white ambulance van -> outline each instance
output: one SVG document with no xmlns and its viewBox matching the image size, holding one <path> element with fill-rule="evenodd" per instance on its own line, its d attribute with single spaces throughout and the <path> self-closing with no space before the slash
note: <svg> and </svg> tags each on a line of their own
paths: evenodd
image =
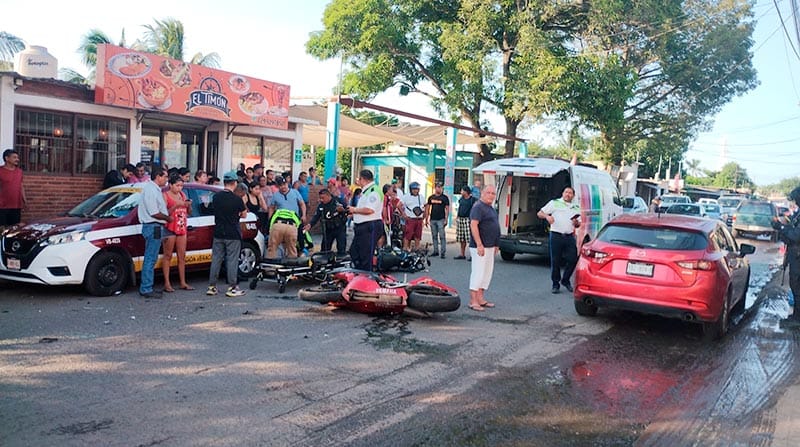
<svg viewBox="0 0 800 447">
<path fill-rule="evenodd" d="M 495 185 L 498 193 L 495 206 L 498 211 L 501 229 L 500 252 L 503 260 L 511 261 L 517 253 L 549 256 L 549 228 L 547 222 L 537 217 L 537 213 L 549 200 L 560 197 L 564 188 L 570 185 L 575 191 L 575 198 L 581 206 L 581 225 L 576 234 L 579 247 L 587 241 L 593 239 L 605 223 L 622 212 L 622 203 L 615 183 L 609 173 L 589 166 L 571 164 L 562 160 L 539 158 L 508 158 L 490 161 L 477 166 L 473 171 L 483 175 L 484 185 Z"/>
</svg>

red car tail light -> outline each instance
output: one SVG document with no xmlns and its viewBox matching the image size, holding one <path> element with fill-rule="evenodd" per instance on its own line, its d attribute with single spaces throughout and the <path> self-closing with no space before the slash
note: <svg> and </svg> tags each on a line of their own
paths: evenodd
<svg viewBox="0 0 800 447">
<path fill-rule="evenodd" d="M 601 251 L 594 250 L 588 247 L 581 248 L 581 254 L 591 261 L 596 263 L 603 264 L 610 260 L 609 254 Z"/>
<path fill-rule="evenodd" d="M 695 270 L 710 271 L 714 270 L 715 266 L 714 262 L 706 260 L 697 260 L 693 261 L 680 261 L 675 263 L 682 268 Z"/>
</svg>

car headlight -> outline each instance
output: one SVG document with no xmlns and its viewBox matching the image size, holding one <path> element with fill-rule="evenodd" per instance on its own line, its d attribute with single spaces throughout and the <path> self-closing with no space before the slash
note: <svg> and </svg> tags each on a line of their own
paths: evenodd
<svg viewBox="0 0 800 447">
<path fill-rule="evenodd" d="M 76 242 L 84 239 L 85 235 L 85 231 L 76 231 L 72 232 L 60 234 L 50 236 L 47 240 L 47 245 L 55 245 L 67 243 Z"/>
</svg>

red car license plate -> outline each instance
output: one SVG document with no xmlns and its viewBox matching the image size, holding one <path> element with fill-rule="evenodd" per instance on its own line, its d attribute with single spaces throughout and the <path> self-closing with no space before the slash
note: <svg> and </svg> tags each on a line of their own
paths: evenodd
<svg viewBox="0 0 800 447">
<path fill-rule="evenodd" d="M 636 262 L 628 262 L 626 270 L 627 274 L 631 275 L 651 277 L 653 276 L 654 266 L 653 264 Z"/>
<path fill-rule="evenodd" d="M 21 268 L 21 264 L 19 259 L 17 259 L 9 257 L 8 259 L 7 257 L 7 268 L 10 270 L 20 270 Z"/>
</svg>

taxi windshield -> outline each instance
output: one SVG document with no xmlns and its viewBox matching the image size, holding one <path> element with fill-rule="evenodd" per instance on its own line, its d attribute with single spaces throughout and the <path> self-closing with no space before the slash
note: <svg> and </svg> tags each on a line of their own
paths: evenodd
<svg viewBox="0 0 800 447">
<path fill-rule="evenodd" d="M 113 189 L 100 192 L 80 203 L 67 213 L 68 216 L 78 217 L 101 218 L 113 218 L 125 216 L 138 205 L 139 201 L 140 192 L 134 189 L 114 190 Z"/>
</svg>

